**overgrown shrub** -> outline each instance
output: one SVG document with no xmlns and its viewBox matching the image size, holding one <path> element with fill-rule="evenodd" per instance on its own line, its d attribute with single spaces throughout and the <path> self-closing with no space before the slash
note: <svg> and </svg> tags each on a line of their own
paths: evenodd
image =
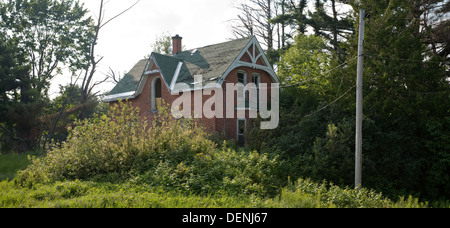
<svg viewBox="0 0 450 228">
<path fill-rule="evenodd" d="M 276 159 L 270 159 L 264 154 L 261 155 L 255 152 L 249 152 L 244 150 L 238 151 L 227 149 L 225 146 L 221 149 L 217 149 L 211 152 L 207 152 L 196 154 L 193 158 L 192 162 L 173 163 L 169 161 L 160 161 L 154 169 L 149 170 L 144 174 L 137 177 L 134 181 L 141 183 L 149 184 L 152 186 L 163 186 L 167 188 L 198 193 L 203 193 L 207 194 L 219 192 L 237 194 L 257 194 L 262 195 L 275 194 L 277 190 L 277 181 L 274 175 L 276 168 L 278 164 Z"/>
<path fill-rule="evenodd" d="M 419 202 L 417 198 L 410 196 L 406 199 L 404 197 L 400 198 L 398 202 L 394 202 L 380 194 L 374 191 L 363 188 L 352 189 L 348 188 L 341 188 L 335 185 L 326 183 L 325 181 L 320 184 L 313 182 L 308 179 L 299 179 L 295 184 L 291 184 L 282 190 L 280 201 L 282 207 L 313 208 L 331 208 L 335 207 L 340 208 L 424 208 L 428 207 L 428 204 Z"/>
<path fill-rule="evenodd" d="M 44 159 L 35 159 L 30 167 L 19 174 L 19 181 L 31 180 L 40 181 L 71 179 L 86 179 L 117 174 L 122 177 L 150 169 L 161 161 L 181 162 L 198 153 L 214 149 L 216 145 L 205 139 L 205 132 L 193 122 L 177 120 L 168 117 L 168 110 L 162 110 L 151 123 L 139 117 L 139 112 L 137 108 L 133 108 L 128 102 L 120 102 L 120 105 L 111 108 L 109 115 L 104 115 L 82 121 L 78 121 L 75 128 L 71 130 L 68 139 L 61 148 L 56 148 L 49 152 Z"/>
<path fill-rule="evenodd" d="M 41 183 L 68 180 L 123 181 L 130 181 L 177 190 L 208 194 L 214 192 L 220 191 L 244 194 L 257 194 L 264 195 L 276 192 L 274 173 L 277 163 L 277 159 L 268 159 L 266 155 L 244 150 L 240 151 L 231 150 L 226 147 L 218 148 L 215 143 L 209 140 L 203 128 L 193 120 L 173 119 L 168 108 L 161 109 L 153 121 L 149 122 L 139 116 L 139 111 L 127 102 L 120 102 L 118 106 L 111 108 L 108 116 L 104 115 L 78 122 L 61 148 L 56 148 L 49 152 L 45 158 L 32 160 L 32 165 L 20 173 L 16 179 L 16 184 L 28 186 L 37 182 Z"/>
</svg>

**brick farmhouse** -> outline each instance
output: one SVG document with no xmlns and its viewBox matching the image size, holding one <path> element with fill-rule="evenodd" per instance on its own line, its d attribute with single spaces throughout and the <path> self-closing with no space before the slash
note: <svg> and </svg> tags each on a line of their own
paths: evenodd
<svg viewBox="0 0 450 228">
<path fill-rule="evenodd" d="M 158 107 L 164 102 L 170 105 L 184 93 L 191 93 L 191 103 L 194 110 L 194 103 L 195 93 L 201 92 L 202 105 L 215 95 L 215 91 L 206 91 L 213 90 L 205 85 L 213 83 L 226 92 L 227 85 L 241 83 L 245 85 L 249 83 L 254 83 L 258 89 L 260 84 L 279 83 L 279 80 L 255 36 L 243 38 L 186 51 L 182 51 L 182 38 L 177 35 L 172 37 L 173 47 L 173 55 L 164 55 L 157 53 L 152 53 L 149 59 L 140 60 L 123 78 L 103 100 L 113 106 L 120 100 L 128 100 L 134 106 L 139 107 L 141 116 L 151 121 L 158 112 Z M 249 113 L 254 106 L 246 105 L 244 109 L 246 118 L 240 118 L 237 114 L 232 118 L 228 118 L 224 115 L 220 117 L 205 118 L 204 114 L 194 117 L 199 119 L 209 133 L 216 132 L 225 136 L 225 138 L 235 140 L 239 143 L 245 143 L 248 130 L 253 125 Z M 239 108 L 235 105 L 231 110 L 226 105 L 226 96 L 221 96 L 224 112 L 237 112 Z M 188 84 L 189 88 L 180 89 L 176 87 L 180 83 Z M 234 105 L 238 103 L 237 91 L 234 96 Z M 266 98 L 270 101 L 271 92 L 269 88 Z M 202 76 L 202 81 L 194 80 L 195 76 Z"/>
</svg>

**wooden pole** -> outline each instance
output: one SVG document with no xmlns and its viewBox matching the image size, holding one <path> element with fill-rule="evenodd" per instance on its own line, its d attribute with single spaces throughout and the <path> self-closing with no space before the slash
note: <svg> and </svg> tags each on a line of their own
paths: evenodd
<svg viewBox="0 0 450 228">
<path fill-rule="evenodd" d="M 364 42 L 365 10 L 360 8 L 359 31 L 358 58 L 357 73 L 357 83 L 356 90 L 357 88 L 356 96 L 357 94 L 356 103 L 356 124 L 355 147 L 355 188 L 361 187 L 362 181 L 362 134 L 363 112 L 363 80 L 364 48 Z"/>
</svg>

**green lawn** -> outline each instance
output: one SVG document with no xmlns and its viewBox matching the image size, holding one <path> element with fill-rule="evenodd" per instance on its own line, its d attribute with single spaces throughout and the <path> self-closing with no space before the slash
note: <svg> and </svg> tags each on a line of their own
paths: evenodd
<svg viewBox="0 0 450 228">
<path fill-rule="evenodd" d="M 259 198 L 244 196 L 228 196 L 224 195 L 208 196 L 200 196 L 190 195 L 174 192 L 166 192 L 162 189 L 145 186 L 139 186 L 128 184 L 117 184 L 74 181 L 60 182 L 44 185 L 37 185 L 30 188 L 17 187 L 12 181 L 4 181 L 0 183 L 0 208 L 262 208 L 275 207 L 280 206 L 271 199 L 264 200 Z"/>
<path fill-rule="evenodd" d="M 13 179 L 18 171 L 21 170 L 25 169 L 30 163 L 28 157 L 29 156 L 33 156 L 38 155 L 38 152 L 28 152 L 30 153 L 18 154 L 1 154 L 0 152 L 0 181 L 6 180 L 9 179 L 9 180 Z"/>
<path fill-rule="evenodd" d="M 31 184 L 27 186 L 21 186 L 15 182 L 14 178 L 18 170 L 26 168 L 29 163 L 28 156 L 42 156 L 38 153 L 0 155 L 0 208 L 289 208 L 293 207 L 301 208 L 368 207 L 398 207 L 402 208 L 421 207 L 427 207 L 427 204 L 420 203 L 417 199 L 410 197 L 403 198 L 396 202 L 392 201 L 366 189 L 357 190 L 351 189 L 342 189 L 335 186 L 329 188 L 322 184 L 314 183 L 308 180 L 300 180 L 292 185 L 283 189 L 279 195 L 269 198 L 264 198 L 249 194 L 234 195 L 224 192 L 211 195 L 198 195 L 164 189 L 164 187 L 132 183 L 132 180 L 126 183 L 118 183 L 87 181 L 61 181 L 44 184 Z M 449 207 L 448 203 L 440 206 Z"/>
</svg>

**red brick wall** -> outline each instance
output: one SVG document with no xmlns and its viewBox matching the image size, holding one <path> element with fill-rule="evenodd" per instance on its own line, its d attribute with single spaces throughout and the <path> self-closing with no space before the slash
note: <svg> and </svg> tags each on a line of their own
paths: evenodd
<svg viewBox="0 0 450 228">
<path fill-rule="evenodd" d="M 249 67 L 239 67 L 230 72 L 230 74 L 226 77 L 226 81 L 223 83 L 222 88 L 226 92 L 226 83 L 237 83 L 237 75 L 239 71 L 245 71 L 247 74 L 247 81 L 248 83 L 252 82 L 253 73 L 259 74 L 261 78 L 261 83 L 267 83 L 269 88 L 271 83 L 273 83 L 273 81 L 269 74 L 263 70 L 253 69 Z M 235 117 L 231 119 L 216 119 L 216 132 L 222 133 L 225 128 L 226 138 L 229 139 L 235 140 L 237 136 L 237 114 L 235 111 Z M 247 131 L 250 129 L 252 121 L 249 117 L 249 111 L 245 111 Z M 235 93 L 234 103 L 236 107 L 237 101 L 237 97 Z M 268 97 L 270 97 L 270 89 L 268 92 Z M 226 103 L 223 104 L 226 108 Z M 226 111 L 224 107 L 225 113 Z"/>
<path fill-rule="evenodd" d="M 237 115 L 235 111 L 235 117 L 231 119 L 221 118 L 217 118 L 207 119 L 203 114 L 203 118 L 200 121 L 209 133 L 217 132 L 220 134 L 224 132 L 227 139 L 235 140 L 237 131 Z M 154 74 L 149 76 L 142 92 L 137 98 L 128 100 L 135 106 L 139 108 L 141 117 L 146 118 L 150 121 L 154 119 L 154 112 L 152 112 L 151 96 L 152 92 L 152 82 L 155 77 L 161 77 L 160 74 Z M 239 67 L 230 72 L 222 86 L 223 92 L 226 91 L 226 83 L 237 83 L 237 75 L 240 70 L 247 72 L 247 82 L 252 82 L 252 77 L 253 73 L 258 73 L 261 78 L 261 83 L 267 83 L 269 87 L 273 81 L 268 73 L 262 70 L 254 69 L 247 67 Z M 162 79 L 162 99 L 168 104 L 172 104 L 175 100 L 181 96 L 181 94 L 176 96 L 170 94 L 170 93 L 166 85 Z M 249 117 L 249 111 L 245 111 L 246 115 L 247 131 L 251 125 L 251 120 Z M 202 107 L 208 99 L 212 97 L 214 93 L 211 95 L 202 95 Z M 192 113 L 194 110 L 194 92 L 191 92 L 191 101 Z M 224 93 L 224 117 L 226 117 L 226 101 L 225 92 Z M 235 93 L 234 104 L 237 105 L 237 98 Z M 118 102 L 112 102 L 110 105 L 116 104 Z M 268 93 L 268 97 L 270 97 L 270 90 Z"/>
</svg>

